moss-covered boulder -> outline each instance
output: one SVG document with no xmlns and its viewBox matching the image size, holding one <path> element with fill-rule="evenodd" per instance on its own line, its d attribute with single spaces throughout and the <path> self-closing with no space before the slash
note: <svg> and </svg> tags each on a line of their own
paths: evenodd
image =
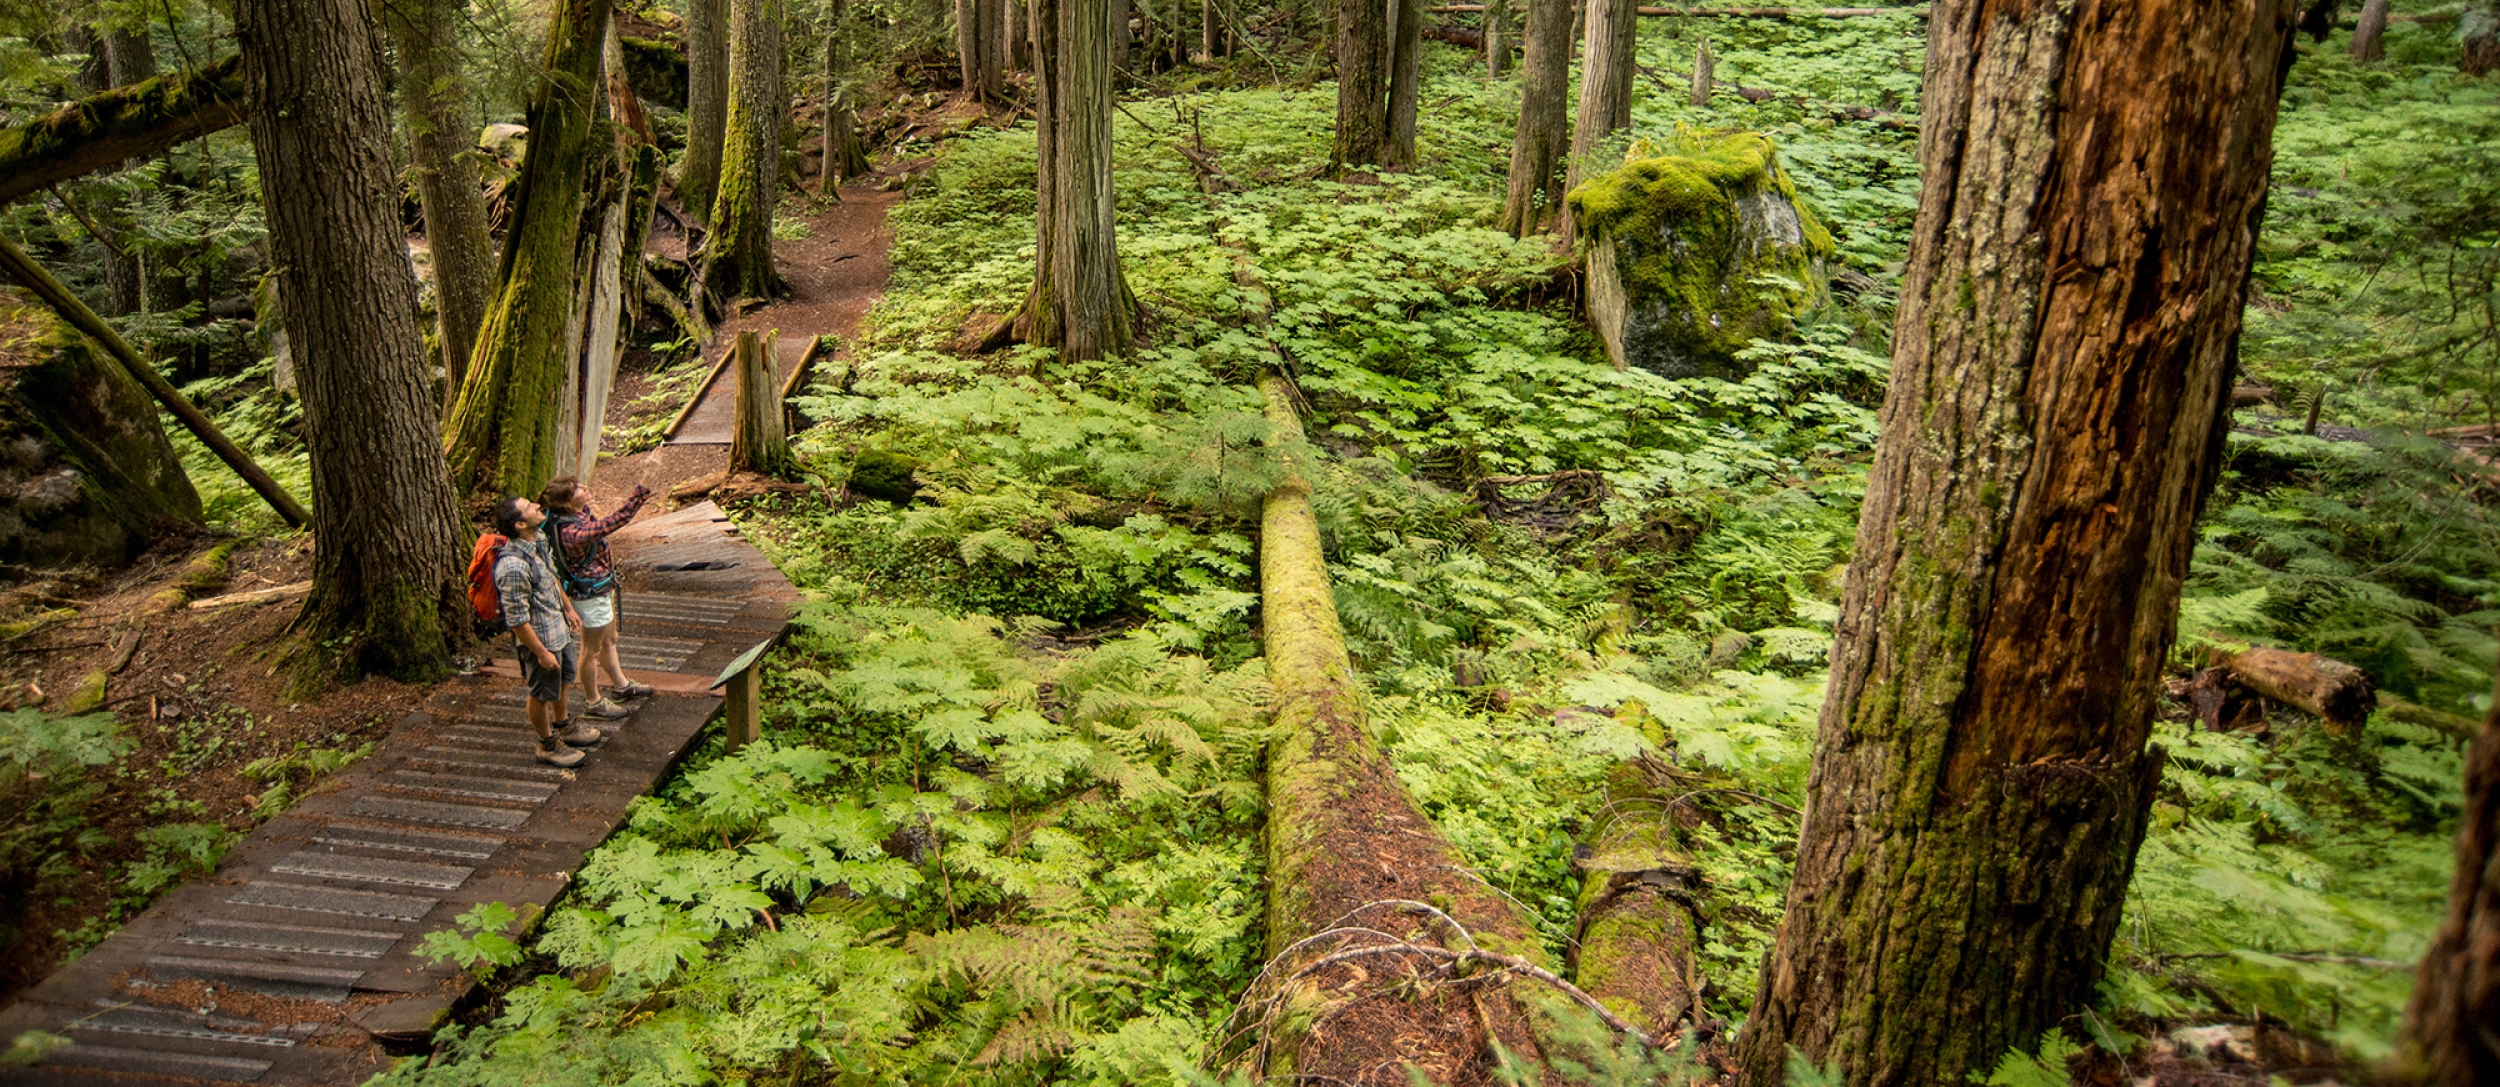
<svg viewBox="0 0 2500 1087">
<path fill-rule="evenodd" d="M 116 362 L 16 291 L 0 289 L 0 562 L 40 567 L 80 563 L 119 565 L 142 551 L 156 533 L 176 524 L 196 524 L 202 517 L 201 502 L 161 424 L 155 402 Z"/>
<path fill-rule="evenodd" d="M 1634 143 L 1620 169 L 1588 178 L 1567 196 L 1587 258 L 1588 312 L 1615 363 L 1671 377 L 1740 377 L 1747 370 L 1734 355 L 1755 338 L 1785 333 L 1796 313 L 1828 300 L 1825 263 L 1834 251 L 1832 237 L 1799 201 L 1770 140 L 1758 133 L 1740 132 Z"/>
</svg>

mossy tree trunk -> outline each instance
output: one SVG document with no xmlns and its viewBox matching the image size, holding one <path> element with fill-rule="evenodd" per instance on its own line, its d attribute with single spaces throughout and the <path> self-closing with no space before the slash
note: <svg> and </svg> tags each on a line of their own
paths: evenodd
<svg viewBox="0 0 2500 1087">
<path fill-rule="evenodd" d="M 580 238 L 594 162 L 605 158 L 593 116 L 604 93 L 601 72 L 610 0 L 564 0 L 552 6 L 545 81 L 529 114 L 530 140 L 520 174 L 496 292 L 480 330 L 478 344 L 447 426 L 446 449 L 455 480 L 484 492 L 531 495 L 552 475 L 557 456 L 560 396 L 575 360 L 566 350 L 566 328 L 573 315 Z"/>
<path fill-rule="evenodd" d="M 1412 167 L 1417 161 L 1418 100 L 1420 79 L 1420 63 L 1425 0 L 1391 0 L 1397 14 L 1391 27 L 1388 100 L 1387 105 L 1387 137 L 1381 160 L 1383 165 L 1398 168 Z"/>
<path fill-rule="evenodd" d="M 703 280 L 707 291 L 721 300 L 769 298 L 787 290 L 774 262 L 772 225 L 779 195 L 781 136 L 788 104 L 783 84 L 783 0 L 732 0 L 730 24 L 732 74 L 723 165 L 708 237 L 705 242 Z"/>
<path fill-rule="evenodd" d="M 167 523 L 198 523 L 204 517 L 200 499 L 162 425 L 157 404 L 130 374 L 100 346 L 63 326 L 37 343 L 42 360 L 16 371 L 8 398 L 76 470 L 93 516 L 36 521 L 13 509 L 23 535 L 0 542 L 0 552 L 19 562 L 71 561 L 114 565 L 135 557 Z M 12 298 L 0 298 L 0 307 L 14 308 Z"/>
<path fill-rule="evenodd" d="M 1088 359 L 1126 352 L 1133 336 L 1134 301 L 1119 262 L 1115 231 L 1112 156 L 1113 66 L 1121 40 L 1114 0 L 1036 0 L 1033 6 L 1036 32 L 1035 85 L 1039 99 L 1037 245 L 1035 285 L 1024 312 L 1029 341 L 1054 347 L 1071 359 Z"/>
<path fill-rule="evenodd" d="M 274 264 L 295 286 L 285 292 L 313 480 L 314 582 L 298 626 L 325 657 L 335 650 L 341 671 L 422 680 L 441 676 L 467 607 L 458 561 L 456 498 L 437 445 L 437 414 L 416 319 L 414 281 L 405 256 L 389 137 L 390 117 L 364 0 L 240 0 L 235 13 L 248 82 L 256 100 L 289 105 L 255 113 L 251 125 Z"/>
<path fill-rule="evenodd" d="M 443 367 L 443 403 L 447 411 L 454 402 L 494 288 L 493 252 L 478 172 L 471 156 L 476 134 L 458 47 L 457 22 L 467 11 L 462 0 L 400 0 L 381 6 L 381 15 L 392 37 L 401 84 L 401 104 L 432 263 L 437 313 L 437 344 Z"/>
<path fill-rule="evenodd" d="M 1847 587 L 1787 910 L 1738 1048 L 1744 1082 L 1778 1084 L 1792 1049 L 1861 1085 L 1962 1083 L 2094 999 L 2160 772 L 2160 754 L 2146 750 L 2199 511 L 2219 466 L 2243 303 L 2262 209 L 2295 2 L 2006 4 L 1949 0 L 1933 6 L 1922 97 L 1922 194 L 1894 332 L 1894 368 Z"/>
<path fill-rule="evenodd" d="M 2357 24 L 2349 45 L 2349 55 L 2358 63 L 2377 63 L 2384 55 L 2383 38 L 2391 8 L 2391 0 L 2367 0 L 2359 14 Z"/>
<path fill-rule="evenodd" d="M 1571 138 L 1564 193 L 1575 187 L 1594 164 L 1590 160 L 1615 132 L 1630 127 L 1633 67 L 1638 17 L 1637 0 L 1587 0 L 1582 57 L 1581 86 Z M 1561 232 L 1567 239 L 1577 234 L 1567 206 L 1561 209 Z"/>
<path fill-rule="evenodd" d="M 685 40 L 688 64 L 687 142 L 679 166 L 677 188 L 686 213 L 699 222 L 710 223 L 712 206 L 719 182 L 724 147 L 728 92 L 728 0 L 687 0 Z"/>
<path fill-rule="evenodd" d="M 1333 50 L 1338 79 L 1336 124 L 1330 164 L 1337 169 L 1382 163 L 1388 139 L 1386 100 L 1389 78 L 1390 49 L 1386 7 L 1382 0 L 1338 0 Z"/>
<path fill-rule="evenodd" d="M 1702 930 L 1691 896 L 1700 885 L 1700 872 L 1688 862 L 1676 836 L 1674 797 L 1660 787 L 1656 757 L 1645 755 L 1610 769 L 1603 801 L 1586 837 L 1587 855 L 1573 862 L 1584 877 L 1571 964 L 1575 983 L 1626 1020 L 1637 1024 L 1654 1038 L 1670 1036 L 1682 1018 L 1692 1012 L 1701 988 L 1694 956 Z"/>
<path fill-rule="evenodd" d="M 2500 1083 L 2500 1045 L 2493 1044 L 2493 1024 L 2500 1024 L 2500 698 L 2468 747 L 2465 763 L 2465 806 L 2458 830 L 2446 913 L 2418 969 L 2407 1013 L 2396 1073 L 2399 1080 L 2429 1085 Z"/>
<path fill-rule="evenodd" d="M 1561 207 L 1563 193 L 1556 185 L 1563 152 L 1569 141 L 1565 110 L 1572 48 L 1571 30 L 1574 5 L 1570 0 L 1524 0 L 1527 8 L 1522 75 L 1522 104 L 1511 153 L 1500 228 L 1521 239 L 1537 231 L 1543 219 Z"/>
</svg>

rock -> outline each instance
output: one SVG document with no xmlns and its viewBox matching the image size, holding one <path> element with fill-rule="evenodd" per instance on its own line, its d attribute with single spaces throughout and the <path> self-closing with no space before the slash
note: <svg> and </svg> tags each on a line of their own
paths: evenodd
<svg viewBox="0 0 2500 1087">
<path fill-rule="evenodd" d="M 0 494 L 0 562 L 32 566 L 119 565 L 141 552 L 159 529 L 202 520 L 202 504 L 161 424 L 155 403 L 114 360 L 15 292 L 0 291 Z"/>
<path fill-rule="evenodd" d="M 508 171 L 517 171 L 526 151 L 529 129 L 525 125 L 509 123 L 498 123 L 484 126 L 477 140 L 477 150 L 492 158 L 499 166 Z"/>
<path fill-rule="evenodd" d="M 919 494 L 920 486 L 914 475 L 921 465 L 918 459 L 884 450 L 870 449 L 862 452 L 854 461 L 847 488 L 854 494 L 899 503 L 909 503 Z"/>
<path fill-rule="evenodd" d="M 1617 171 L 1588 178 L 1567 196 L 1588 258 L 1588 312 L 1615 363 L 1674 378 L 1705 376 L 1739 379 L 1751 370 L 1735 354 L 1756 338 L 1786 334 L 1796 313 L 1829 300 L 1825 263 L 1835 250 L 1831 236 L 1798 201 L 1770 140 L 1755 132 L 1684 138 L 1671 149 L 1637 140 Z"/>
</svg>

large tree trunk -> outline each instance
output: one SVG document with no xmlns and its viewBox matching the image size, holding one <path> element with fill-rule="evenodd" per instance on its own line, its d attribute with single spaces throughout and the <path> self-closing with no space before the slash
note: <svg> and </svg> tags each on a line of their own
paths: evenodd
<svg viewBox="0 0 2500 1087">
<path fill-rule="evenodd" d="M 390 119 L 364 0 L 239 0 L 235 16 L 249 83 L 257 100 L 288 105 L 255 114 L 251 124 L 275 265 L 292 285 L 285 293 L 315 492 L 313 586 L 300 622 L 311 646 L 340 645 L 337 663 L 349 670 L 419 680 L 441 675 L 448 660 L 446 630 L 455 631 L 468 606 L 457 565 L 458 529 L 454 492 L 438 451 L 436 414 L 415 314 L 415 286 L 404 249 L 389 141 Z"/>
<path fill-rule="evenodd" d="M 1378 165 L 1383 161 L 1388 135 L 1386 104 L 1390 47 L 1384 0 L 1338 0 L 1334 56 L 1338 77 L 1336 123 L 1331 162 L 1337 170 L 1359 165 Z"/>
<path fill-rule="evenodd" d="M 2374 63 L 2382 59 L 2384 54 L 2382 38 L 2388 22 L 2391 4 L 2390 0 L 2367 0 L 2361 11 L 2349 47 L 2349 54 L 2356 61 L 2362 63 Z"/>
<path fill-rule="evenodd" d="M 723 166 L 705 253 L 703 279 L 707 290 L 720 299 L 766 298 L 782 294 L 787 288 L 774 263 L 772 225 L 779 194 L 780 136 L 788 104 L 783 85 L 782 38 L 783 0 L 733 0 L 731 15 L 731 85 Z"/>
<path fill-rule="evenodd" d="M 2465 804 L 2455 843 L 2455 863 L 2445 916 L 2418 969 L 2407 1013 L 2397 1069 L 2399 1078 L 2426 1085 L 2500 1084 L 2500 1043 L 2494 1043 L 2494 1024 L 2500 1024 L 2500 698 L 2494 707 L 2466 751 Z"/>
<path fill-rule="evenodd" d="M 517 187 L 516 208 L 501 258 L 498 288 L 480 330 L 478 344 L 447 427 L 447 453 L 455 479 L 485 491 L 532 495 L 552 474 L 557 457 L 560 393 L 577 358 L 566 353 L 565 334 L 574 306 L 579 242 L 593 164 L 607 149 L 594 145 L 593 111 L 602 94 L 601 72 L 610 0 L 563 0 L 552 7 L 545 82 L 529 114 L 530 139 Z"/>
<path fill-rule="evenodd" d="M 2459 27 L 2461 46 L 2459 69 L 2464 75 L 2480 77 L 2500 69 L 2500 0 L 2483 0 L 2466 9 L 2460 18 Z"/>
<path fill-rule="evenodd" d="M 1522 101 L 1509 166 L 1506 195 L 1501 215 L 1500 228 L 1522 239 L 1537 230 L 1543 218 L 1561 208 L 1563 192 L 1554 186 L 1567 140 L 1565 108 L 1572 48 L 1570 33 L 1574 4 L 1569 0 L 1525 0 L 1527 11 L 1522 79 Z"/>
<path fill-rule="evenodd" d="M 685 211 L 699 222 L 711 222 L 711 208 L 719 182 L 724 144 L 728 91 L 728 0 L 688 0 L 685 37 L 688 65 L 687 143 L 678 170 L 677 187 Z"/>
<path fill-rule="evenodd" d="M 1564 193 L 1578 186 L 1590 156 L 1613 132 L 1630 127 L 1634 47 L 1637 37 L 1637 0 L 1587 0 L 1582 57 L 1582 80 L 1573 130 Z M 1562 235 L 1569 239 L 1576 233 L 1567 205 L 1559 206 Z"/>
<path fill-rule="evenodd" d="M 982 101 L 994 103 L 1003 101 L 1008 57 L 1006 11 L 1008 0 L 972 0 L 979 25 L 979 50 L 976 80 Z"/>
<path fill-rule="evenodd" d="M 1037 251 L 1035 287 L 1026 309 L 1030 341 L 1058 348 L 1069 359 L 1087 359 L 1125 352 L 1131 343 L 1134 303 L 1119 263 L 1115 232 L 1112 157 L 1113 63 L 1121 42 L 1115 0 L 1035 0 L 1035 84 L 1039 98 Z"/>
<path fill-rule="evenodd" d="M 1847 589 L 1788 907 L 1737 1054 L 1747 1083 L 1778 1084 L 1791 1049 L 1861 1085 L 1961 1083 L 2093 999 L 2145 825 L 2161 761 L 2146 748 L 2200 505 L 2217 470 L 2247 279 L 2266 193 L 2274 119 L 2298 7 L 2293 1 L 2025 4 L 1946 0 L 1933 6 L 1922 99 L 1922 196 L 1896 322 L 1893 372 Z"/>
<path fill-rule="evenodd" d="M 114 88 L 76 101 L 19 126 L 0 130 L 0 204 L 93 171 L 113 168 L 125 160 L 150 154 L 243 122 L 247 99 L 240 58 L 230 58 L 202 69 L 167 74 L 132 86 Z"/>
<path fill-rule="evenodd" d="M 437 344 L 443 367 L 443 402 L 446 412 L 454 403 L 493 290 L 493 251 L 479 176 L 472 157 L 476 128 L 470 114 L 458 46 L 457 21 L 467 10 L 462 0 L 404 0 L 381 6 L 381 14 L 393 38 L 401 84 L 401 101 L 433 271 L 437 316 Z"/>
<path fill-rule="evenodd" d="M 116 31 L 104 36 L 102 42 L 106 76 L 112 86 L 130 86 L 157 76 L 157 65 L 148 33 L 142 28 Z M 139 255 L 99 237 L 108 296 L 108 312 L 115 315 L 134 314 L 145 307 L 144 272 Z M 122 214 L 107 215 L 117 226 L 127 218 Z"/>
<path fill-rule="evenodd" d="M 1387 106 L 1387 140 L 1381 160 L 1383 165 L 1400 168 L 1412 167 L 1416 162 L 1416 146 L 1424 0 L 1389 0 L 1395 6 L 1396 16 L 1392 25 L 1389 92 Z"/>
</svg>

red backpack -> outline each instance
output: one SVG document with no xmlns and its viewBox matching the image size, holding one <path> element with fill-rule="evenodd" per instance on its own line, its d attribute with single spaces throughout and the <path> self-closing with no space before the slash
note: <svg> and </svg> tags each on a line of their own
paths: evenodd
<svg viewBox="0 0 2500 1087">
<path fill-rule="evenodd" d="M 494 570 L 507 537 L 490 532 L 480 536 L 475 544 L 467 570 L 468 596 L 480 623 L 499 629 L 503 626 L 499 589 L 495 583 Z"/>
</svg>

